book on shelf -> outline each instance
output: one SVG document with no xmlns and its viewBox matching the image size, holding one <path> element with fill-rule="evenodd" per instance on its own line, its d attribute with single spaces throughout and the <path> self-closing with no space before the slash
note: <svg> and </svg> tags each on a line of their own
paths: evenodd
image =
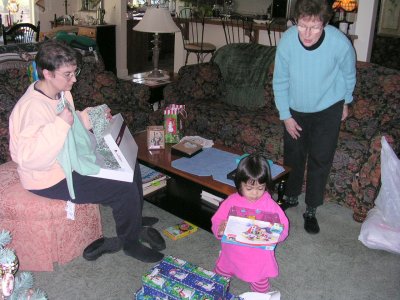
<svg viewBox="0 0 400 300">
<path fill-rule="evenodd" d="M 169 227 L 163 230 L 163 232 L 165 235 L 173 240 L 177 240 L 181 238 L 185 237 L 197 231 L 199 227 L 187 221 L 183 221 L 178 224 Z"/>
<path fill-rule="evenodd" d="M 258 220 L 240 217 L 230 215 L 221 241 L 225 243 L 248 247 L 255 248 L 259 248 L 267 250 L 274 250 L 281 234 L 283 230 L 283 225 L 279 223 L 274 223 Z"/>
<path fill-rule="evenodd" d="M 211 193 L 207 192 L 203 190 L 202 189 L 201 196 L 201 200 L 202 200 L 207 203 L 217 207 L 219 207 L 220 203 L 224 200 L 224 198 L 217 196 Z"/>
<path fill-rule="evenodd" d="M 166 175 L 153 169 L 141 164 L 139 164 L 141 173 L 142 179 L 143 188 L 145 188 L 152 185 L 154 186 L 155 185 L 159 182 L 163 180 L 165 180 L 166 182 L 167 177 Z"/>
<path fill-rule="evenodd" d="M 148 186 L 144 187 L 143 190 L 143 196 L 145 196 L 153 192 L 165 187 L 167 184 L 167 179 L 163 179 L 158 181 L 157 181 Z"/>
</svg>

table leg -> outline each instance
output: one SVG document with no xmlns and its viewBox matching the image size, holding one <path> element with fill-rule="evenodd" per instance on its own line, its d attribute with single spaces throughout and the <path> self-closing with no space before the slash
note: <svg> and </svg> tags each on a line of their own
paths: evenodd
<svg viewBox="0 0 400 300">
<path fill-rule="evenodd" d="M 286 182 L 283 178 L 278 184 L 278 188 L 277 192 L 278 196 L 277 202 L 280 206 L 281 205 L 284 203 L 283 197 L 284 197 L 285 186 Z"/>
</svg>

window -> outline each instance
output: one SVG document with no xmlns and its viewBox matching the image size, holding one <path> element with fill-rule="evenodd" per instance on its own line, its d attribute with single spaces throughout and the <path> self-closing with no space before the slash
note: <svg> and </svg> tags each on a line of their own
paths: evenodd
<svg viewBox="0 0 400 300">
<path fill-rule="evenodd" d="M 22 22 L 27 23 L 34 23 L 33 12 L 34 0 L 0 0 L 0 13 L 2 16 L 2 22 L 6 27 L 13 24 Z"/>
</svg>

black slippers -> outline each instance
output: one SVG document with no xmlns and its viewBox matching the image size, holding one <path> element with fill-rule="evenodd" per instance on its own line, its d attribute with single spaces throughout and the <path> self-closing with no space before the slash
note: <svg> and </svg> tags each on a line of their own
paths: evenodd
<svg viewBox="0 0 400 300">
<path fill-rule="evenodd" d="M 102 238 L 96 240 L 86 247 L 83 252 L 83 253 L 82 257 L 89 261 L 93 261 L 97 259 L 104 254 L 108 254 L 115 253 L 121 250 L 122 248 L 122 244 L 118 237 L 106 238 L 102 237 Z"/>
<path fill-rule="evenodd" d="M 165 241 L 159 232 L 155 229 L 151 227 L 143 227 L 139 237 L 139 239 L 142 243 L 146 243 L 147 244 L 153 249 L 159 251 L 166 249 L 166 245 Z"/>
</svg>

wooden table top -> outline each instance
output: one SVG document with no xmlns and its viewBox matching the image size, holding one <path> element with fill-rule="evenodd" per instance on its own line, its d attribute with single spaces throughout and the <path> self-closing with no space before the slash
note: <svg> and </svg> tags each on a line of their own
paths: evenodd
<svg viewBox="0 0 400 300">
<path fill-rule="evenodd" d="M 138 146 L 138 158 L 139 162 L 164 173 L 168 175 L 177 176 L 181 177 L 217 192 L 227 196 L 236 192 L 236 188 L 213 179 L 212 176 L 198 176 L 177 169 L 171 166 L 171 162 L 182 157 L 182 156 L 171 154 L 171 148 L 172 144 L 166 144 L 165 149 L 155 150 L 149 150 L 147 147 L 147 135 L 146 131 L 142 131 L 135 134 L 134 138 Z M 283 166 L 285 171 L 280 174 L 273 179 L 274 182 L 278 182 L 290 172 L 290 168 Z M 243 154 L 222 145 L 214 145 L 215 148 L 240 155 Z"/>
</svg>

